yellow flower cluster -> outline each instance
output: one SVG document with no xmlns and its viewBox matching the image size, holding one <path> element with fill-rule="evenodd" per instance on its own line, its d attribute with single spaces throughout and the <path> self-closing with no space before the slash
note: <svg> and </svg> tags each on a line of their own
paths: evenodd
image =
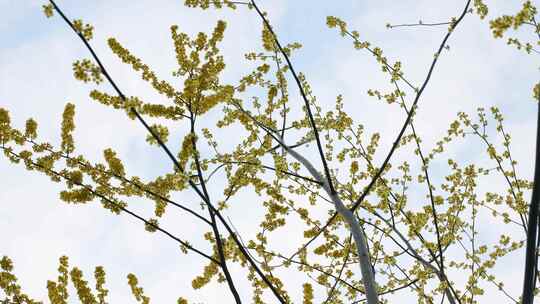
<svg viewBox="0 0 540 304">
<path fill-rule="evenodd" d="M 29 138 L 30 139 L 36 139 L 37 137 L 37 123 L 33 118 L 32 120 L 31 118 L 26 121 L 25 130 L 25 137 Z"/>
<path fill-rule="evenodd" d="M 158 79 L 156 75 L 147 65 L 142 63 L 140 59 L 134 56 L 126 49 L 114 38 L 108 38 L 108 44 L 111 50 L 126 64 L 130 64 L 135 71 L 142 71 L 142 79 L 146 81 L 150 82 L 153 88 L 160 93 L 165 95 L 169 98 L 172 98 L 178 95 L 178 93 L 168 82 Z"/>
<path fill-rule="evenodd" d="M 83 304 L 97 304 L 97 301 L 91 290 L 88 286 L 88 282 L 84 279 L 83 272 L 75 266 L 70 272 L 71 280 L 77 292 L 78 297 Z"/>
<path fill-rule="evenodd" d="M 212 5 L 216 8 L 222 8 L 224 5 L 232 9 L 236 9 L 236 5 L 235 5 L 234 1 L 228 0 L 185 0 L 184 4 L 188 7 L 198 7 L 202 9 L 207 9 Z"/>
<path fill-rule="evenodd" d="M 110 149 L 105 149 L 103 152 L 104 158 L 108 165 L 110 170 L 115 174 L 117 175 L 124 176 L 125 174 L 125 170 L 121 160 L 116 156 L 116 152 L 109 148 Z"/>
<path fill-rule="evenodd" d="M 162 125 L 158 124 L 154 124 L 150 126 L 150 127 L 154 134 L 164 143 L 166 143 L 168 139 L 169 133 L 169 132 L 168 128 Z M 146 141 L 150 144 L 159 146 L 158 142 L 155 137 L 151 134 L 147 134 Z"/>
<path fill-rule="evenodd" d="M 501 38 L 507 30 L 512 27 L 514 30 L 518 28 L 522 25 L 526 23 L 530 23 L 535 15 L 537 11 L 536 7 L 532 5 L 531 1 L 528 0 L 523 3 L 523 6 L 521 10 L 513 16 L 509 15 L 504 15 L 495 19 L 490 21 L 490 27 L 495 38 Z"/>
<path fill-rule="evenodd" d="M 177 304 L 188 304 L 188 301 L 184 298 L 180 297 L 177 301 Z"/>
<path fill-rule="evenodd" d="M 11 122 L 8 110 L 4 109 L 5 108 L 0 108 L 0 143 L 3 144 L 9 141 L 11 138 L 10 133 L 11 135 L 11 129 L 10 122 Z"/>
<path fill-rule="evenodd" d="M 52 17 L 54 12 L 54 8 L 52 4 L 48 4 L 46 5 L 42 5 L 42 8 L 45 15 L 48 18 Z"/>
<path fill-rule="evenodd" d="M 340 33 L 343 37 L 344 36 L 347 34 L 347 23 L 342 20 L 334 16 L 327 16 L 326 21 L 327 26 L 330 28 L 336 28 L 336 27 L 340 29 Z"/>
<path fill-rule="evenodd" d="M 198 276 L 194 279 L 192 281 L 192 287 L 195 289 L 199 289 L 203 287 L 210 282 L 213 277 L 217 275 L 219 271 L 218 267 L 215 263 L 211 262 L 206 266 L 205 265 L 204 270 L 202 275 Z"/>
<path fill-rule="evenodd" d="M 42 302 L 35 301 L 22 292 L 21 287 L 17 284 L 18 278 L 12 273 L 13 269 L 13 264 L 11 260 L 8 256 L 3 256 L 0 260 L 0 290 L 5 294 L 6 298 L 5 297 L 6 302 L 11 303 L 39 304 L 42 304 Z"/>
<path fill-rule="evenodd" d="M 159 226 L 158 220 L 156 219 L 149 219 L 147 223 L 145 223 L 145 230 L 149 232 L 155 232 Z"/>
<path fill-rule="evenodd" d="M 487 5 L 482 1 L 484 0 L 474 0 L 473 3 L 474 8 L 475 6 L 476 12 L 480 17 L 482 20 L 488 13 L 488 9 Z"/>
<path fill-rule="evenodd" d="M 304 284 L 303 285 L 303 304 L 313 304 L 314 296 L 313 292 L 313 288 L 311 284 L 310 283 L 306 283 Z"/>
<path fill-rule="evenodd" d="M 93 200 L 94 199 L 94 195 L 88 189 L 84 188 L 79 188 L 81 189 L 76 189 L 68 191 L 61 191 L 60 194 L 60 199 L 65 202 L 69 203 L 80 204 L 89 202 Z"/>
<path fill-rule="evenodd" d="M 181 95 L 181 99 L 191 111 L 197 114 L 203 114 L 219 103 L 231 99 L 234 91 L 232 86 L 227 85 L 223 86 L 219 84 L 219 80 L 218 76 L 225 67 L 222 56 L 219 56 L 219 50 L 216 45 L 222 40 L 226 25 L 225 21 L 218 21 L 209 39 L 205 33 L 199 32 L 195 39 L 191 39 L 184 33 L 178 33 L 178 26 L 175 25 L 171 26 L 171 32 L 176 54 L 177 62 L 179 66 L 178 70 L 173 74 L 176 76 L 188 76 L 184 81 L 184 87 Z M 201 56 L 201 52 L 205 52 L 203 57 L 206 62 L 202 62 Z M 210 90 L 209 94 L 203 93 Z"/>
<path fill-rule="evenodd" d="M 197 142 L 197 137 L 196 135 L 192 133 L 188 133 L 184 138 L 182 142 L 181 150 L 178 154 L 178 160 L 181 167 L 185 169 L 188 162 L 190 158 L 194 155 L 193 142 Z"/>
<path fill-rule="evenodd" d="M 68 281 L 70 277 L 77 294 L 79 301 L 84 304 L 106 304 L 106 298 L 108 290 L 104 288 L 105 280 L 105 273 L 102 266 L 95 267 L 94 276 L 96 283 L 96 289 L 98 293 L 97 300 L 84 277 L 83 272 L 76 267 L 73 267 L 70 272 L 69 267 L 68 259 L 65 255 L 59 258 L 60 264 L 58 268 L 59 275 L 57 282 L 51 280 L 47 281 L 48 297 L 51 304 L 66 304 L 69 296 L 68 291 Z"/>
<path fill-rule="evenodd" d="M 143 288 L 138 286 L 138 280 L 136 276 L 131 273 L 127 275 L 128 281 L 128 285 L 130 286 L 132 293 L 137 301 L 143 304 L 149 304 L 150 302 L 150 298 L 144 295 L 144 291 Z"/>
<path fill-rule="evenodd" d="M 97 84 L 101 83 L 103 80 L 101 71 L 100 67 L 93 63 L 88 59 L 83 59 L 82 61 L 80 60 L 75 61 L 72 65 L 75 79 L 82 81 L 86 83 L 87 82 L 92 81 Z"/>
<path fill-rule="evenodd" d="M 264 50 L 272 52 L 276 50 L 276 48 L 274 38 L 269 29 L 267 28 L 266 24 L 263 23 L 262 35 L 262 43 Z"/>
<path fill-rule="evenodd" d="M 82 35 L 83 38 L 88 41 L 92 39 L 93 37 L 93 31 L 94 29 L 92 25 L 88 24 L 84 24 L 82 20 L 80 19 L 73 20 L 73 26 L 79 35 Z"/>
<path fill-rule="evenodd" d="M 57 282 L 51 281 L 47 281 L 48 297 L 52 304 L 66 304 L 68 297 L 68 289 L 67 291 L 69 267 L 68 259 L 65 255 L 59 258 L 59 264 L 58 270 L 59 274 Z"/>
<path fill-rule="evenodd" d="M 64 110 L 62 117 L 61 132 L 61 147 L 62 151 L 68 154 L 73 152 L 75 148 L 72 133 L 75 128 L 74 120 L 75 110 L 75 105 L 71 103 L 67 103 Z"/>
<path fill-rule="evenodd" d="M 109 290 L 104 287 L 106 279 L 106 274 L 103 267 L 98 265 L 95 269 L 94 273 L 94 277 L 96 281 L 96 286 L 95 286 L 97 293 L 97 297 L 99 301 L 99 304 L 105 304 L 106 302 L 106 298 L 108 294 Z"/>
</svg>

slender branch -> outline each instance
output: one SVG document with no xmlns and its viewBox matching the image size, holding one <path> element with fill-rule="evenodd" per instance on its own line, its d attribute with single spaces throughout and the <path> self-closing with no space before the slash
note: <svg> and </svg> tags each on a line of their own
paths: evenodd
<svg viewBox="0 0 540 304">
<path fill-rule="evenodd" d="M 242 303 L 241 299 L 235 286 L 234 281 L 228 269 L 228 268 L 223 248 L 223 244 L 219 230 L 216 221 L 215 216 L 215 212 L 210 208 L 208 208 L 208 211 L 211 219 L 212 227 L 220 261 L 220 265 L 224 274 L 226 278 L 227 283 L 236 303 L 238 304 Z M 210 203 L 210 197 L 206 187 L 206 183 L 202 173 L 196 142 L 195 123 L 195 116 L 190 106 L 190 123 L 191 143 L 193 150 L 193 157 L 195 162 L 197 173 L 198 178 L 204 194 L 206 198 L 205 202 L 206 202 L 207 207 L 209 207 Z"/>
<path fill-rule="evenodd" d="M 431 206 L 431 211 L 436 232 L 437 246 L 439 253 L 439 257 L 440 277 L 446 278 L 445 271 L 444 260 L 444 256 L 441 241 L 441 236 L 435 202 L 432 185 L 431 186 L 430 176 L 428 172 L 428 165 L 422 151 L 418 137 L 413 123 L 411 121 L 411 128 L 412 132 L 416 145 L 418 153 L 422 163 L 422 168 L 428 189 Z M 399 93 L 405 112 L 410 116 L 410 112 L 407 108 L 405 104 L 404 98 Z M 455 303 L 455 296 L 457 295 L 452 295 L 450 292 L 447 292 L 448 300 L 449 298 L 450 303 Z M 394 83 L 398 91 L 399 89 L 399 85 L 395 82 Z M 449 287 L 451 287 L 450 282 L 447 282 Z M 457 298 L 458 302 L 461 302 L 458 296 Z M 448 287 L 444 289 L 448 291 Z"/>
<path fill-rule="evenodd" d="M 415 279 L 403 285 L 380 293 L 381 295 L 388 294 L 388 293 L 392 294 L 397 291 L 404 289 L 416 284 L 419 280 L 417 279 Z M 367 298 L 365 298 L 353 302 L 350 304 L 358 304 L 363 302 L 367 300 Z"/>
<path fill-rule="evenodd" d="M 535 272 L 538 259 L 538 253 L 537 238 L 540 238 L 538 231 L 540 223 L 539 220 L 540 196 L 540 93 L 537 102 L 538 100 L 536 138 L 535 165 L 533 186 L 528 216 L 527 240 L 526 247 L 526 255 L 523 285 L 522 304 L 532 304 L 534 301 L 534 292 L 536 280 L 535 276 L 537 272 Z M 535 18 L 533 17 L 533 23 L 537 25 Z M 540 40 L 540 31 L 538 34 Z"/>
<path fill-rule="evenodd" d="M 117 202 L 98 192 L 91 187 L 51 169 L 45 167 L 29 159 L 30 164 L 35 167 L 39 168 L 43 171 L 54 176 L 58 177 L 83 188 L 90 192 L 93 196 L 98 197 L 107 202 L 113 205 L 117 208 L 144 223 L 145 225 L 150 226 L 160 232 L 179 243 L 183 246 L 189 250 L 194 252 L 219 265 L 219 261 L 197 249 L 193 247 L 188 243 L 175 236 L 166 230 L 151 222 L 146 220 L 141 216 L 130 210 L 124 207 Z M 0 149 L 6 151 L 13 156 L 20 159 L 25 160 L 18 154 L 6 149 L 5 147 L 0 147 Z"/>
<path fill-rule="evenodd" d="M 215 174 L 222 168 L 227 164 L 236 163 L 243 163 L 245 162 L 243 162 L 222 161 L 222 163 L 220 164 L 211 171 L 206 178 L 205 180 L 207 183 L 214 174 Z M 290 146 L 290 148 L 295 148 L 303 145 L 310 142 L 310 140 L 302 140 L 295 144 Z M 280 145 L 275 145 L 275 146 L 265 151 L 265 154 L 274 151 L 280 147 Z M 267 169 L 275 171 L 277 169 L 267 166 L 262 166 Z M 292 172 L 286 171 L 282 171 L 280 170 L 281 173 L 288 174 Z M 310 179 L 307 177 L 305 177 L 295 176 L 304 179 Z M 309 180 L 312 182 L 317 182 L 314 180 Z M 245 163 L 246 164 L 250 164 L 252 163 L 246 162 Z M 259 165 L 254 163 L 253 163 L 253 165 Z"/>
<path fill-rule="evenodd" d="M 505 172 L 504 167 L 503 169 L 502 163 L 498 156 L 495 156 L 494 158 L 497 164 L 496 168 L 500 170 L 506 181 L 509 187 L 511 193 L 515 201 L 517 202 L 518 200 L 517 196 L 515 192 L 514 187 L 512 183 Z M 487 140 L 486 136 L 482 135 L 478 130 L 479 129 L 472 128 L 473 130 L 473 134 L 474 134 L 481 138 L 484 143 L 486 144 L 489 149 L 495 149 L 491 143 Z M 520 226 L 523 228 L 525 233 L 527 233 L 527 224 L 525 216 L 519 212 L 517 213 L 520 217 L 521 222 Z M 515 170 L 514 172 L 514 176 L 516 179 L 515 174 Z M 512 161 L 510 158 L 510 162 L 512 163 Z M 514 168 L 513 164 L 511 168 Z M 509 150 L 507 150 L 508 152 L 509 154 Z M 520 191 L 519 188 L 518 191 Z"/>
<path fill-rule="evenodd" d="M 491 276 L 484 270 L 485 268 L 478 261 L 474 260 L 474 262 L 477 266 L 477 270 L 482 272 L 482 273 L 487 279 L 487 280 L 500 290 L 503 294 L 515 303 L 517 304 L 521 302 L 518 301 L 507 292 L 501 285 L 496 282 L 495 282 L 493 278 L 490 279 Z M 466 247 L 458 238 L 458 242 L 463 249 L 466 254 L 471 255 L 469 251 Z M 469 239 L 471 239 L 469 235 L 467 234 L 463 228 L 460 229 L 466 234 Z"/>
<path fill-rule="evenodd" d="M 432 23 L 428 23 L 418 22 L 420 23 L 402 24 L 398 24 L 394 25 L 390 24 L 387 24 L 387 28 L 392 29 L 392 28 L 403 27 L 413 27 L 420 26 L 431 27 L 435 26 L 448 25 L 452 23 L 450 22 L 446 22 Z"/>
<path fill-rule="evenodd" d="M 349 234 L 347 252 L 342 266 L 339 271 L 338 275 L 333 285 L 328 293 L 326 300 L 322 303 L 325 304 L 332 300 L 335 291 L 338 284 L 341 280 L 342 275 L 345 268 L 349 259 L 351 251 L 350 249 L 350 245 L 352 238 L 351 234 L 350 236 Z"/>
<path fill-rule="evenodd" d="M 311 142 L 312 139 L 303 139 L 305 140 L 301 140 L 295 144 L 288 147 L 292 148 L 296 148 L 306 144 L 310 142 Z M 278 144 L 271 148 L 266 151 L 266 153 L 271 152 L 279 148 L 281 146 Z M 278 129 L 277 131 L 279 131 Z"/>
<path fill-rule="evenodd" d="M 243 164 L 257 166 L 273 171 L 278 172 L 297 178 L 322 186 L 321 182 L 316 180 L 293 172 L 281 170 L 275 168 L 270 166 L 244 161 L 231 161 L 226 163 Z"/>
<path fill-rule="evenodd" d="M 267 19 L 257 6 L 254 0 L 250 0 L 253 6 L 262 20 L 264 24 L 273 37 L 276 44 L 281 53 L 284 57 L 291 72 L 303 99 L 308 117 L 315 136 L 316 141 L 319 154 L 324 168 L 325 174 L 329 188 L 331 193 L 335 193 L 335 191 L 329 169 L 324 152 L 322 146 L 319 134 L 311 109 L 309 102 L 304 89 L 300 80 L 287 54 L 281 45 L 275 33 L 269 23 Z"/>
<path fill-rule="evenodd" d="M 398 77 L 403 81 L 412 89 L 416 91 L 417 87 L 413 85 L 410 81 L 403 76 L 402 73 L 397 73 Z M 350 32 L 345 30 L 345 34 L 348 36 L 356 42 L 361 43 L 361 41 L 354 35 Z M 396 72 L 396 69 L 385 61 L 382 62 L 383 66 L 392 72 Z M 377 52 L 372 48 L 368 46 L 364 48 L 369 51 L 368 52 L 377 57 L 379 56 Z"/>
<path fill-rule="evenodd" d="M 151 196 L 164 201 L 195 216 L 209 225 L 211 225 L 210 221 L 201 215 L 189 208 L 183 205 L 169 199 L 164 196 L 146 188 L 139 184 L 123 176 L 113 172 L 112 171 L 102 170 L 96 167 L 92 166 L 88 163 L 85 163 L 75 158 L 71 157 L 66 153 L 65 153 L 47 148 L 44 149 L 51 153 L 57 154 L 66 160 L 75 161 L 79 166 L 96 170 L 104 174 L 110 175 L 122 181 L 123 182 L 128 183 Z M 34 145 L 40 145 L 33 140 L 24 139 L 25 141 Z"/>
</svg>

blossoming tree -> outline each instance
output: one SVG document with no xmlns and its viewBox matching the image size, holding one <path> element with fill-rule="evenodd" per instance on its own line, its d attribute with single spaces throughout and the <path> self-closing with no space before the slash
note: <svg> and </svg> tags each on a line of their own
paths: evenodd
<svg viewBox="0 0 540 304">
<path fill-rule="evenodd" d="M 502 114 L 495 106 L 472 115 L 460 112 L 435 147 L 430 150 L 423 145 L 415 127 L 414 118 L 424 92 L 451 37 L 460 33 L 463 20 L 475 14 L 484 19 L 489 9 L 481 0 L 465 1 L 453 19 L 441 23 L 387 24 L 388 29 L 405 26 L 442 26 L 445 31 L 423 81 L 417 86 L 403 73 L 401 62 L 386 58 L 382 49 L 365 40 L 342 19 L 332 16 L 327 17 L 327 25 L 352 42 L 355 49 L 371 55 L 387 75 L 391 90 L 371 89 L 366 94 L 403 110 L 403 124 L 381 164 L 374 161 L 380 136 L 377 132 L 366 137 L 363 125 L 343 109 L 345 100 L 338 94 L 333 111 L 322 111 L 306 77 L 296 70 L 293 57 L 300 43 L 285 44 L 275 33 L 270 17 L 256 1 L 185 0 L 185 6 L 203 9 L 229 9 L 261 21 L 262 40 L 245 58 L 256 67 L 236 82 L 226 82 L 220 76 L 227 66 L 219 48 L 228 24 L 220 19 L 211 33 L 200 32 L 192 38 L 172 24 L 170 32 L 177 62 L 173 74 L 182 84 L 177 86 L 165 81 L 121 42 L 121 37 L 108 39 L 108 45 L 114 54 L 137 73 L 158 93 L 167 98 L 167 103 L 150 103 L 137 96 L 126 95 L 92 47 L 93 26 L 79 19 L 71 20 L 53 0 L 43 6 L 46 17 L 62 18 L 88 50 L 88 56 L 73 63 L 74 78 L 94 86 L 88 95 L 94 100 L 140 123 L 148 144 L 156 146 L 171 163 L 171 171 L 150 181 L 129 174 L 129 168 L 110 147 L 103 151 L 103 163 L 92 162 L 77 152 L 73 134 L 76 124 L 76 108 L 68 102 L 62 116 L 60 146 L 54 146 L 38 136 L 38 123 L 30 117 L 23 130 L 11 126 L 8 109 L 0 108 L 0 139 L 5 157 L 12 162 L 49 176 L 52 181 L 66 185 L 59 197 L 66 203 L 83 204 L 98 200 L 111 213 L 135 218 L 150 232 L 163 234 L 180 246 L 179 253 L 197 255 L 207 263 L 199 276 L 192 278 L 193 289 L 201 289 L 214 279 L 225 285 L 232 302 L 290 303 L 293 294 L 302 293 L 303 303 L 387 303 L 391 294 L 412 294 L 418 303 L 478 303 L 486 285 L 495 284 L 510 301 L 520 301 L 504 290 L 504 279 L 491 272 L 499 258 L 524 247 L 525 241 L 513 239 L 501 230 L 498 243 L 484 244 L 478 232 L 478 214 L 487 211 L 502 224 L 517 225 L 531 241 L 526 270 L 533 270 L 525 283 L 524 300 L 535 294 L 535 241 L 538 212 L 530 214 L 527 196 L 534 183 L 517 177 L 510 147 L 510 136 L 504 128 Z M 91 288 L 80 269 L 70 266 L 66 256 L 61 256 L 58 279 L 46 282 L 50 303 L 68 303 L 68 284 L 73 284 L 81 303 L 107 303 L 106 275 L 103 266 L 94 268 L 95 288 Z M 456 160 L 448 159 L 448 171 L 442 184 L 436 186 L 430 165 L 449 145 L 466 136 L 477 138 L 496 167 L 486 168 L 472 164 L 462 165 Z M 537 9 L 529 0 L 517 13 L 493 19 L 489 23 L 495 38 L 502 38 L 510 28 L 536 33 L 537 40 L 529 42 L 509 37 L 508 44 L 528 53 L 535 53 L 540 30 L 536 20 Z M 265 214 L 254 239 L 244 240 L 226 216 L 229 206 L 237 202 L 247 190 L 258 197 Z M 186 213 L 198 220 L 211 250 L 206 251 L 191 243 L 188 236 L 174 233 L 160 224 L 160 218 L 172 209 Z M 39 303 L 23 292 L 14 274 L 12 260 L 5 255 L 1 261 L 0 285 L 7 303 Z M 290 234 L 301 234 L 305 240 L 290 254 L 279 251 L 270 238 L 286 230 Z M 503 175 L 508 186 L 504 193 L 497 189 L 478 196 L 478 180 L 496 174 Z M 155 202 L 154 215 L 149 218 L 130 209 L 130 199 L 137 197 Z M 188 131 L 182 136 L 179 152 L 169 148 L 170 125 L 187 125 Z M 420 165 L 418 172 L 413 172 L 409 163 L 392 158 L 397 150 L 411 148 Z M 137 302 L 150 303 L 134 274 L 128 274 L 128 283 Z M 288 288 L 286 272 L 296 270 L 306 276 L 301 291 Z M 241 290 L 230 267 L 239 267 L 251 283 L 251 291 Z M 236 131 L 239 127 L 243 136 L 231 146 L 215 134 Z M 180 203 L 172 199 L 172 193 L 195 192 L 198 202 Z M 485 130 L 494 123 L 504 149 L 500 152 Z M 408 189 L 426 192 L 424 201 L 410 201 Z M 288 229 L 293 217 L 304 227 Z M 539 99 L 540 86 L 535 84 L 532 97 Z M 299 92 L 300 100 L 290 98 L 292 90 Z M 103 83 L 111 84 L 112 90 L 99 89 Z M 324 220 L 315 216 L 322 211 L 329 215 Z M 207 119 L 209 113 L 218 113 L 219 119 Z M 177 303 L 189 303 L 180 296 Z"/>
</svg>

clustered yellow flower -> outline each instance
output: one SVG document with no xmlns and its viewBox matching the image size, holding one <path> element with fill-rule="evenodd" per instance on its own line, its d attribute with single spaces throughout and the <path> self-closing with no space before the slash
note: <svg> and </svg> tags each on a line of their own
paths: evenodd
<svg viewBox="0 0 540 304">
<path fill-rule="evenodd" d="M 78 80 L 82 81 L 86 83 L 91 81 L 97 84 L 101 83 L 103 81 L 102 74 L 100 67 L 93 63 L 88 59 L 83 59 L 82 61 L 80 60 L 75 61 L 72 66 L 73 66 L 74 77 Z"/>
<path fill-rule="evenodd" d="M 121 160 L 116 156 L 116 152 L 109 148 L 110 149 L 105 149 L 103 152 L 104 158 L 108 165 L 111 172 L 117 175 L 124 176 L 125 174 L 125 170 Z"/>
<path fill-rule="evenodd" d="M 7 256 L 3 256 L 0 260 L 0 290 L 5 294 L 7 302 L 14 303 L 41 304 L 40 302 L 33 300 L 28 296 L 22 292 L 21 288 L 17 282 L 17 277 L 12 273 L 13 269 L 13 264 L 11 260 Z"/>
<path fill-rule="evenodd" d="M 62 118 L 61 135 L 61 147 L 62 151 L 68 154 L 73 152 L 75 148 L 72 133 L 75 128 L 74 120 L 75 110 L 75 105 L 71 103 L 67 103 L 64 110 Z"/>
<path fill-rule="evenodd" d="M 155 232 L 159 226 L 158 220 L 156 219 L 149 219 L 145 225 L 145 230 L 149 232 Z"/>
<path fill-rule="evenodd" d="M 54 8 L 52 4 L 48 4 L 46 5 L 42 5 L 43 11 L 46 17 L 48 18 L 52 17 L 54 12 Z"/>
<path fill-rule="evenodd" d="M 218 9 L 223 8 L 224 5 L 228 7 L 228 8 L 235 9 L 236 7 L 235 1 L 227 0 L 185 0 L 184 4 L 189 7 L 198 7 L 202 9 L 207 9 L 212 5 L 216 8 Z"/>
<path fill-rule="evenodd" d="M 108 290 L 104 288 L 105 280 L 105 272 L 102 266 L 95 267 L 94 273 L 94 277 L 96 281 L 97 298 L 94 293 L 84 278 L 83 271 L 76 267 L 69 269 L 68 257 L 62 255 L 59 260 L 59 264 L 58 271 L 59 275 L 56 282 L 51 280 L 47 281 L 48 297 L 51 304 L 67 304 L 69 296 L 68 289 L 68 284 L 70 279 L 77 293 L 77 297 L 80 302 L 84 304 L 103 304 L 107 303 L 106 298 Z"/>
<path fill-rule="evenodd" d="M 314 299 L 313 288 L 311 284 L 310 283 L 307 283 L 303 284 L 303 304 L 312 304 Z"/>
<path fill-rule="evenodd" d="M 168 128 L 162 125 L 158 124 L 154 124 L 150 126 L 150 127 L 154 134 L 164 143 L 166 143 L 168 139 L 169 133 L 169 132 Z M 149 144 L 153 145 L 157 145 L 159 146 L 158 142 L 154 136 L 153 134 L 148 134 L 146 138 L 146 140 Z"/>
<path fill-rule="evenodd" d="M 487 5 L 482 1 L 484 0 L 474 0 L 473 3 L 474 8 L 475 6 L 476 12 L 480 17 L 482 20 L 487 15 L 489 10 L 488 9 Z"/>
<path fill-rule="evenodd" d="M 143 288 L 138 286 L 138 279 L 134 274 L 130 273 L 127 277 L 128 279 L 128 283 L 131 289 L 132 293 L 137 301 L 143 304 L 149 304 L 150 302 L 150 298 L 144 295 L 144 291 Z"/>
<path fill-rule="evenodd" d="M 105 286 L 106 278 L 106 274 L 103 267 L 98 265 L 95 269 L 94 274 L 94 278 L 95 276 L 96 283 L 95 287 L 97 292 L 97 297 L 99 301 L 100 304 L 105 304 L 106 302 L 106 298 L 109 292 L 110 291 L 103 286 Z"/>
<path fill-rule="evenodd" d="M 92 25 L 88 24 L 84 24 L 82 20 L 80 19 L 73 20 L 73 26 L 78 34 L 83 36 L 85 40 L 90 41 L 93 37 L 93 31 L 94 29 Z"/>
<path fill-rule="evenodd" d="M 209 283 L 213 277 L 214 277 L 218 274 L 219 270 L 218 265 L 215 265 L 217 264 L 210 262 L 212 263 L 210 263 L 204 267 L 203 274 L 199 276 L 198 276 L 192 280 L 192 287 L 195 289 L 199 289 L 203 287 Z"/>
<path fill-rule="evenodd" d="M 33 119 L 29 118 L 26 122 L 25 132 L 25 136 L 30 139 L 36 139 L 37 137 L 37 122 Z"/>
</svg>

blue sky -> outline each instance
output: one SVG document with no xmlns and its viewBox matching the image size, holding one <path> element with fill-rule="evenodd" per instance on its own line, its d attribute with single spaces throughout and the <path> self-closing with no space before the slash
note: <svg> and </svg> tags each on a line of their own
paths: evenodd
<svg viewBox="0 0 540 304">
<path fill-rule="evenodd" d="M 155 303 L 171 303 L 179 296 L 205 303 L 222 303 L 228 292 L 225 286 L 213 283 L 199 291 L 191 290 L 191 279 L 201 271 L 204 262 L 196 256 L 179 254 L 178 246 L 158 234 L 147 234 L 140 224 L 125 216 L 114 216 L 95 203 L 82 206 L 67 206 L 59 201 L 58 193 L 62 188 L 45 177 L 0 159 L 0 171 L 4 172 L 0 188 L 0 203 L 3 211 L 0 219 L 0 254 L 12 257 L 22 285 L 29 294 L 40 299 L 46 299 L 45 281 L 56 277 L 58 256 L 65 254 L 89 276 L 97 264 L 107 269 L 111 303 L 132 303 L 125 277 L 130 271 L 138 275 L 145 290 Z M 352 42 L 325 26 L 326 15 L 339 16 L 360 33 L 361 38 L 381 47 L 391 61 L 400 60 L 408 78 L 419 85 L 423 80 L 435 50 L 445 33 L 445 28 L 399 28 L 388 30 L 385 23 L 443 22 L 461 12 L 465 1 L 340 1 L 339 6 L 332 1 L 310 1 L 260 0 L 259 5 L 264 7 L 282 42 L 300 42 L 304 46 L 292 57 L 296 69 L 305 73 L 323 109 L 332 107 L 337 94 L 343 94 L 346 108 L 357 121 L 365 124 L 366 134 L 381 131 L 381 146 L 376 157 L 377 164 L 384 157 L 404 119 L 402 111 L 375 101 L 366 94 L 367 90 L 388 88 L 388 82 L 370 54 L 352 49 Z M 135 122 L 90 100 L 88 93 L 94 86 L 79 83 L 72 78 L 71 62 L 89 56 L 81 43 L 59 18 L 46 19 L 40 8 L 44 1 L 0 0 L 0 106 L 10 109 L 14 125 L 21 127 L 29 116 L 39 121 L 40 139 L 58 143 L 61 114 L 67 100 L 77 105 L 75 138 L 80 151 L 91 160 L 101 161 L 102 150 L 112 146 L 124 160 L 130 174 L 151 178 L 170 169 L 170 164 L 157 149 L 146 145 L 144 130 Z M 499 106 L 506 118 L 506 127 L 513 136 L 513 156 L 518 162 L 518 176 L 531 179 L 536 105 L 531 96 L 531 89 L 538 76 L 538 57 L 520 52 L 491 37 L 487 22 L 468 14 L 450 40 L 450 50 L 444 52 L 421 102 L 415 125 L 427 150 L 443 135 L 459 110 L 473 115 L 477 107 Z M 176 65 L 168 27 L 174 23 L 187 32 L 210 31 L 219 18 L 229 21 L 222 50 L 228 63 L 225 79 L 236 79 L 250 70 L 242 55 L 258 45 L 260 22 L 253 12 L 242 9 L 236 12 L 188 9 L 179 0 L 133 1 L 118 0 L 85 2 L 66 0 L 57 2 L 71 18 L 80 18 L 95 25 L 95 36 L 92 43 L 113 76 L 127 95 L 137 95 L 161 101 L 140 78 L 118 60 L 107 48 L 106 39 L 112 35 L 166 79 L 174 79 L 169 75 Z M 253 219 L 263 215 L 254 201 L 251 205 L 233 208 L 228 214 L 247 240 L 252 237 Z M 479 144 L 468 141 L 450 148 L 446 155 L 468 163 L 490 163 Z M 496 269 L 514 296 L 520 292 L 521 254 L 516 254 L 513 261 L 508 260 Z M 171 215 L 163 222 L 182 235 L 201 240 L 201 233 L 192 219 Z M 519 4 L 506 1 L 490 1 L 491 17 L 517 10 Z M 152 203 L 143 200 L 130 202 L 137 211 L 151 213 Z M 503 186 L 502 180 L 488 180 L 482 189 L 492 191 Z M 488 223 L 483 231 L 486 241 L 495 236 Z M 184 193 L 174 198 L 192 202 L 194 194 Z M 492 289 L 484 300 L 498 299 L 501 295 Z M 415 159 L 409 155 L 397 153 L 399 160 Z M 291 87 L 292 100 L 299 101 L 296 91 Z M 293 248 L 295 237 L 282 246 Z M 235 268 L 233 274 L 239 277 L 244 273 Z M 185 129 L 179 127 L 173 135 L 180 135 Z M 302 292 L 293 293 L 297 302 Z M 422 197 L 422 189 L 412 194 Z M 246 202 L 256 199 L 252 196 L 246 196 Z M 291 272 L 291 281 L 298 276 Z M 443 173 L 434 172 L 440 179 Z M 180 145 L 172 141 L 171 147 Z"/>
</svg>

